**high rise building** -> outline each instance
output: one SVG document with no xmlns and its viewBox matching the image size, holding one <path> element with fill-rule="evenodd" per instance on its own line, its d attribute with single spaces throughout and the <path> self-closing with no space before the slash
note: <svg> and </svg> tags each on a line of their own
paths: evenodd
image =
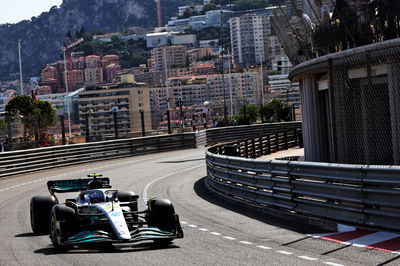
<svg viewBox="0 0 400 266">
<path fill-rule="evenodd" d="M 238 17 L 231 18 L 230 21 L 231 45 L 235 63 L 241 67 L 245 67 L 267 61 L 268 57 L 268 42 L 267 37 L 271 35 L 271 27 L 269 21 L 269 16 L 265 15 L 248 14 Z"/>
<path fill-rule="evenodd" d="M 152 71 L 162 71 L 166 73 L 170 77 L 168 70 L 172 68 L 186 66 L 186 47 L 182 45 L 178 45 L 176 46 L 165 46 L 154 48 L 151 52 L 151 57 L 149 66 L 150 66 Z"/>
<path fill-rule="evenodd" d="M 141 110 L 145 115 L 145 130 L 151 130 L 151 122 L 150 105 L 149 88 L 142 84 L 132 83 L 128 83 L 134 79 L 132 74 L 127 74 L 128 77 L 122 77 L 122 83 L 99 85 L 95 87 L 90 87 L 79 94 L 79 114 L 81 127 L 81 131 L 85 133 L 86 123 L 86 116 L 89 116 L 90 136 L 110 134 L 115 134 L 113 111 L 117 110 L 117 118 L 118 130 L 120 134 L 124 134 L 141 131 Z"/>
</svg>

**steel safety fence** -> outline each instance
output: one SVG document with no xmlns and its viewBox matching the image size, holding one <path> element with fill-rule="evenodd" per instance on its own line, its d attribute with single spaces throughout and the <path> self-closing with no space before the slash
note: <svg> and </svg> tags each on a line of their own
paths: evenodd
<svg viewBox="0 0 400 266">
<path fill-rule="evenodd" d="M 398 199 L 400 195 L 400 166 L 392 166 L 357 165 L 322 163 L 298 161 L 269 160 L 250 159 L 218 154 L 222 150 L 224 145 L 210 147 L 206 153 L 207 173 L 206 186 L 213 193 L 225 199 L 258 209 L 275 208 L 285 212 L 327 219 L 333 221 L 360 226 L 380 228 L 391 230 L 400 230 L 400 225 L 397 221 L 400 217 L 400 203 Z"/>
<path fill-rule="evenodd" d="M 179 134 L 156 136 L 97 142 L 85 144 L 78 144 L 63 146 L 58 146 L 10 152 L 0 153 L 0 177 L 16 174 L 21 174 L 33 171 L 41 170 L 83 163 L 140 155 L 196 147 L 195 133 L 184 133 Z"/>
</svg>

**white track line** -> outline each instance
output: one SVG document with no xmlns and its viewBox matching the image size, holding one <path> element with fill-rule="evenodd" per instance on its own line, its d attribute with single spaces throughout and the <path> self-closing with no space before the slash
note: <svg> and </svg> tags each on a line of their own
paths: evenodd
<svg viewBox="0 0 400 266">
<path fill-rule="evenodd" d="M 297 256 L 300 258 L 311 261 L 315 261 L 319 259 L 307 256 Z"/>
<path fill-rule="evenodd" d="M 282 250 L 279 250 L 275 252 L 286 255 L 291 255 L 294 253 Z"/>
<path fill-rule="evenodd" d="M 143 196 L 143 200 L 145 204 L 147 203 L 148 199 L 148 191 L 150 187 L 150 186 L 159 181 L 168 177 L 175 175 L 179 173 L 182 173 L 193 169 L 204 166 L 204 164 L 200 164 L 195 166 L 187 168 L 186 168 L 182 170 L 171 173 L 168 174 L 155 179 L 148 183 L 145 187 L 142 194 Z"/>
<path fill-rule="evenodd" d="M 270 250 L 273 248 L 261 245 L 256 247 L 266 250 Z"/>
<path fill-rule="evenodd" d="M 222 237 L 228 240 L 236 240 L 236 238 L 228 236 L 224 236 Z"/>
<path fill-rule="evenodd" d="M 239 241 L 239 243 L 247 245 L 252 245 L 253 243 L 252 242 L 244 241 Z"/>
<path fill-rule="evenodd" d="M 325 264 L 335 266 L 343 266 L 345 265 L 337 263 L 331 262 L 322 262 Z"/>
</svg>

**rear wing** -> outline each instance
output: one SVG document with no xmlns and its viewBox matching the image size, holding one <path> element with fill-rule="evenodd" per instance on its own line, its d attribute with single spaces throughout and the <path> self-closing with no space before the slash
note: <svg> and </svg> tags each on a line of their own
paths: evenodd
<svg viewBox="0 0 400 266">
<path fill-rule="evenodd" d="M 48 189 L 51 195 L 54 195 L 54 193 L 63 193 L 81 191 L 87 190 L 88 184 L 89 182 L 93 180 L 93 178 L 84 178 L 80 179 L 60 180 L 51 181 L 48 181 L 47 184 Z M 96 178 L 96 180 L 101 182 L 102 184 L 102 188 L 111 188 L 110 183 L 110 179 L 107 177 L 100 177 Z"/>
</svg>

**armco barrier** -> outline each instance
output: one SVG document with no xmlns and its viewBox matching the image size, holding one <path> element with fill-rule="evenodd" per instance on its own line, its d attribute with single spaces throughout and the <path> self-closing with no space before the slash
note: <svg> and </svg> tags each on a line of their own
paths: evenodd
<svg viewBox="0 0 400 266">
<path fill-rule="evenodd" d="M 20 151 L 0 153 L 0 177 L 11 175 L 52 168 L 102 160 L 112 159 L 137 155 L 147 154 L 166 151 L 196 147 L 195 133 L 185 133 L 179 134 L 156 136 L 107 141 L 84 144 L 79 144 L 64 146 L 60 146 Z"/>
<path fill-rule="evenodd" d="M 206 185 L 210 191 L 227 200 L 238 202 L 247 206 L 259 208 L 276 208 L 287 212 L 327 219 L 333 221 L 367 227 L 374 227 L 389 230 L 400 230 L 400 166 L 351 165 L 292 161 L 248 159 L 217 154 L 221 147 L 210 147 L 206 153 L 207 171 Z"/>
<path fill-rule="evenodd" d="M 279 123 L 273 123 L 259 124 L 247 126 L 239 126 L 231 127 L 215 128 L 207 129 L 205 133 L 207 135 L 202 138 L 204 146 L 210 146 L 219 143 L 236 141 L 274 133 L 288 131 L 292 130 L 301 129 L 303 123 L 299 122 L 281 122 Z"/>
</svg>

